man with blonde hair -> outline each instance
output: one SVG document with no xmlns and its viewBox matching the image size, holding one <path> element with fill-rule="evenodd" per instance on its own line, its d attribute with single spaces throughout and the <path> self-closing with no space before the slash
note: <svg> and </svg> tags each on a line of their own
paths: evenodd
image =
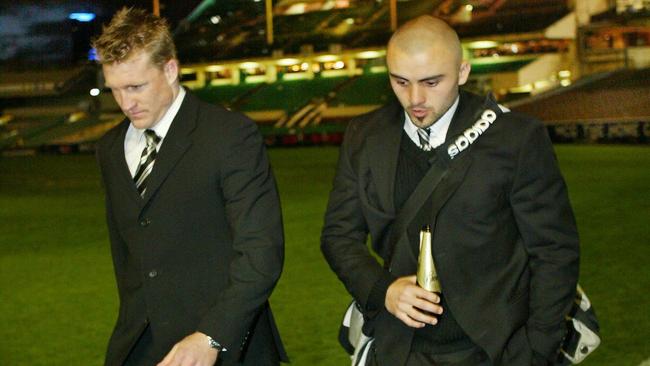
<svg viewBox="0 0 650 366">
<path fill-rule="evenodd" d="M 127 118 L 102 137 L 96 149 L 106 193 L 106 214 L 120 303 L 119 314 L 106 354 L 106 365 L 147 365 L 170 366 L 193 365 L 278 365 L 286 356 L 267 301 L 282 271 L 284 244 L 279 198 L 263 142 L 255 124 L 244 116 L 201 101 L 180 85 L 176 50 L 165 20 L 138 9 L 124 8 L 117 13 L 95 43 L 106 84 Z"/>
<path fill-rule="evenodd" d="M 566 189 L 554 156 L 553 148 L 542 123 L 507 110 L 491 100 L 458 89 L 467 82 L 471 66 L 463 58 L 460 42 L 454 30 L 441 20 L 425 15 L 403 25 L 390 39 L 387 50 L 387 66 L 396 101 L 349 122 L 328 204 L 320 246 L 330 265 L 357 302 L 365 317 L 364 333 L 373 339 L 365 349 L 366 365 L 409 366 L 547 365 L 554 361 L 566 330 L 564 320 L 574 300 L 578 273 L 578 236 Z M 421 228 L 430 227 L 433 257 L 441 292 L 429 292 L 416 284 Z M 373 250 L 384 260 L 381 265 L 365 244 L 369 234 Z"/>
</svg>

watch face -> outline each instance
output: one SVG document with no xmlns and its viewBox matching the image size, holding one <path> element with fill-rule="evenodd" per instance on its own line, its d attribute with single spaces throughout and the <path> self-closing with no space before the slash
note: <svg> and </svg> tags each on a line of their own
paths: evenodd
<svg viewBox="0 0 650 366">
<path fill-rule="evenodd" d="M 217 351 L 221 351 L 225 348 L 224 347 L 220 345 L 220 344 L 210 337 L 208 335 L 208 342 L 210 347 L 219 350 Z"/>
</svg>

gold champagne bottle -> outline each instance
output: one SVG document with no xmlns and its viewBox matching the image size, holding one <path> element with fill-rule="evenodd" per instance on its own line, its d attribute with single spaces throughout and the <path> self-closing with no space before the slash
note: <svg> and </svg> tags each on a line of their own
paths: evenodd
<svg viewBox="0 0 650 366">
<path fill-rule="evenodd" d="M 441 293 L 441 286 L 438 277 L 434 262 L 432 248 L 432 237 L 430 228 L 427 224 L 420 232 L 420 251 L 418 261 L 417 280 L 417 284 L 424 289 L 431 292 Z"/>
</svg>

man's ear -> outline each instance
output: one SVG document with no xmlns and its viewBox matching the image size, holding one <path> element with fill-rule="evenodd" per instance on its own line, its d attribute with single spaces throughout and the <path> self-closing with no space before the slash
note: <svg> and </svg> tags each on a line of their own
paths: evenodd
<svg viewBox="0 0 650 366">
<path fill-rule="evenodd" d="M 466 82 L 468 78 L 470 73 L 471 67 L 470 63 L 465 60 L 463 60 L 460 65 L 459 74 L 458 85 L 464 85 Z"/>
<path fill-rule="evenodd" d="M 175 83 L 179 76 L 179 65 L 177 60 L 175 59 L 170 59 L 165 63 L 163 67 L 166 78 L 169 84 L 171 85 Z"/>
</svg>

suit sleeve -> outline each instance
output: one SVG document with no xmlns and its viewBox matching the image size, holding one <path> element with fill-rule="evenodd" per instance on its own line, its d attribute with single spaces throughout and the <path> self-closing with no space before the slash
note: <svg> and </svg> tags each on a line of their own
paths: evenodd
<svg viewBox="0 0 650 366">
<path fill-rule="evenodd" d="M 352 121 L 346 130 L 344 142 L 341 147 L 335 177 L 326 212 L 321 238 L 321 249 L 328 263 L 347 289 L 367 313 L 381 309 L 384 305 L 386 290 L 395 278 L 372 256 L 366 243 L 368 234 L 368 226 L 362 211 L 359 196 L 359 187 L 356 169 L 353 165 L 353 150 L 362 144 L 357 132 L 358 124 Z"/>
<path fill-rule="evenodd" d="M 284 256 L 284 241 L 280 202 L 266 151 L 261 136 L 254 123 L 247 119 L 240 118 L 234 121 L 228 121 L 225 134 L 220 147 L 223 151 L 219 169 L 220 181 L 225 204 L 225 210 L 229 224 L 235 256 L 230 263 L 228 285 L 220 295 L 216 303 L 201 320 L 197 330 L 209 335 L 230 350 L 237 351 L 246 339 L 247 332 L 265 304 L 281 274 Z"/>
<path fill-rule="evenodd" d="M 516 221 L 529 256 L 529 266 L 531 273 L 529 315 L 526 328 L 530 344 L 534 352 L 548 360 L 554 359 L 565 333 L 564 319 L 569 310 L 574 299 L 579 270 L 579 244 L 576 226 L 565 183 L 560 173 L 551 142 L 542 124 L 535 121 L 533 129 L 527 129 L 527 135 L 522 140 L 511 196 L 511 201 Z"/>
<path fill-rule="evenodd" d="M 129 278 L 125 272 L 126 250 L 126 244 L 120 235 L 114 220 L 112 204 L 107 190 L 105 193 L 105 215 L 106 219 L 111 251 L 114 270 L 119 295 L 121 296 L 127 286 L 126 283 Z M 107 173 L 102 160 L 102 152 L 100 148 L 98 148 L 96 154 L 96 159 L 100 168 L 102 179 L 102 183 L 105 187 L 107 184 Z M 120 300 L 120 306 L 122 306 L 122 302 Z"/>
</svg>

